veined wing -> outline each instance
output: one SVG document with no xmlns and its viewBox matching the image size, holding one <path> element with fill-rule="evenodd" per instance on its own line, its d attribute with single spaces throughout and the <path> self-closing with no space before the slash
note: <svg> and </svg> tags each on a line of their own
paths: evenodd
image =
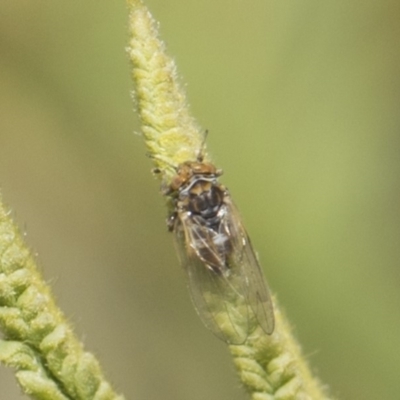
<svg viewBox="0 0 400 400">
<path fill-rule="evenodd" d="M 227 216 L 225 222 L 230 233 L 233 247 L 232 256 L 232 264 L 238 265 L 242 275 L 246 280 L 248 288 L 247 296 L 248 302 L 262 329 L 268 334 L 272 334 L 275 323 L 274 318 L 273 305 L 269 289 L 255 253 L 252 246 L 249 238 L 243 226 L 238 212 L 235 206 L 229 198 L 225 198 L 225 203 L 227 210 Z"/>
<path fill-rule="evenodd" d="M 243 272 L 241 266 L 221 264 L 219 269 L 213 268 L 206 264 L 199 255 L 203 246 L 207 246 L 208 257 L 217 260 L 222 260 L 226 258 L 218 249 L 213 240 L 217 233 L 208 227 L 194 223 L 187 214 L 182 213 L 178 218 L 174 229 L 177 246 L 181 261 L 187 274 L 188 284 L 193 302 L 197 312 L 205 325 L 218 337 L 229 344 L 242 344 L 246 339 L 249 333 L 248 292 L 246 277 L 242 276 Z M 215 257 L 210 256 L 215 252 Z"/>
</svg>

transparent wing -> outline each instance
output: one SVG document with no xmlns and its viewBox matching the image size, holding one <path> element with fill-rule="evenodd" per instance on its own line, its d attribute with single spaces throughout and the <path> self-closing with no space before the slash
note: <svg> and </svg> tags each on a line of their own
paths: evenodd
<svg viewBox="0 0 400 400">
<path fill-rule="evenodd" d="M 273 305 L 269 289 L 261 269 L 256 255 L 253 249 L 249 238 L 243 226 L 238 212 L 235 206 L 229 198 L 225 198 L 225 202 L 227 209 L 227 217 L 225 222 L 230 233 L 233 247 L 231 258 L 234 265 L 239 265 L 242 272 L 242 275 L 246 277 L 248 288 L 247 296 L 248 302 L 262 329 L 269 335 L 273 332 L 275 323 L 274 318 Z"/>
<path fill-rule="evenodd" d="M 249 320 L 247 295 L 248 291 L 246 278 L 240 265 L 228 266 L 220 264 L 220 269 L 214 269 L 201 260 L 199 253 L 203 246 L 207 246 L 208 254 L 215 254 L 215 260 L 222 261 L 223 256 L 213 244 L 212 238 L 215 232 L 207 227 L 193 223 L 190 218 L 181 215 L 178 219 L 174 229 L 177 246 L 181 261 L 187 274 L 188 284 L 193 302 L 197 312 L 205 325 L 218 337 L 229 344 L 242 344 L 247 338 L 249 331 Z"/>
</svg>

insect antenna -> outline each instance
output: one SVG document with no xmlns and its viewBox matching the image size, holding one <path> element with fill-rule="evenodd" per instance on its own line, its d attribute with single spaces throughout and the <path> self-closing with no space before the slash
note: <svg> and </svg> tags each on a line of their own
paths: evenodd
<svg viewBox="0 0 400 400">
<path fill-rule="evenodd" d="M 200 147 L 199 152 L 197 156 L 197 160 L 198 162 L 202 162 L 204 159 L 204 153 L 206 140 L 208 136 L 209 131 L 207 128 L 204 133 L 203 139 Z"/>
<path fill-rule="evenodd" d="M 179 167 L 173 164 L 169 161 L 163 157 L 159 155 L 155 155 L 148 152 L 145 155 L 151 159 L 160 161 L 173 169 L 177 172 Z M 152 172 L 155 174 L 159 174 L 163 171 L 158 167 L 156 167 L 152 169 Z"/>
</svg>

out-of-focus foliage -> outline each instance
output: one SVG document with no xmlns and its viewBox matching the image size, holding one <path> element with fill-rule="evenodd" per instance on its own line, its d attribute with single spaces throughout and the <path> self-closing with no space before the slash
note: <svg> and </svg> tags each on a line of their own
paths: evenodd
<svg viewBox="0 0 400 400">
<path fill-rule="evenodd" d="M 338 399 L 397 399 L 400 388 L 397 374 L 400 355 L 400 211 L 400 135 L 399 99 L 400 33 L 398 1 L 356 2 L 209 1 L 149 0 L 147 4 L 161 23 L 161 31 L 186 83 L 194 114 L 210 132 L 208 144 L 217 164 L 226 170 L 224 180 L 239 206 L 271 286 L 283 304 L 312 363 Z M 96 352 L 112 381 L 129 399 L 241 399 L 245 397 L 238 387 L 231 362 L 224 345 L 205 330 L 192 309 L 170 237 L 164 225 L 165 211 L 156 181 L 152 180 L 141 137 L 132 133 L 139 128 L 129 95 L 129 65 L 125 54 L 127 13 L 124 2 L 17 2 L 2 2 L 0 6 L 0 186 L 39 261 L 61 304 L 91 351 Z M 13 400 L 22 398 L 9 370 L 0 367 L 1 398 Z"/>
</svg>

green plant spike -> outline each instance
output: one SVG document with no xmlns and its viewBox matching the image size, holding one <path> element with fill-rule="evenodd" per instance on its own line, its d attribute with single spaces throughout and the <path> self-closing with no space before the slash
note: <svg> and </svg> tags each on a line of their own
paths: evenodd
<svg viewBox="0 0 400 400">
<path fill-rule="evenodd" d="M 123 400 L 122 396 L 115 394 L 110 385 L 104 378 L 98 362 L 92 354 L 84 351 L 83 346 L 75 336 L 64 316 L 56 305 L 50 290 L 39 273 L 34 259 L 24 242 L 18 230 L 0 199 L 0 328 L 4 337 L 0 342 L 0 361 L 16 370 L 16 377 L 24 392 L 33 398 L 41 400 Z"/>
<path fill-rule="evenodd" d="M 141 0 L 128 0 L 130 37 L 127 51 L 132 64 L 132 75 L 135 89 L 134 93 L 146 145 L 158 171 L 163 178 L 164 185 L 168 185 L 176 172 L 173 167 L 183 162 L 196 160 L 204 139 L 204 132 L 190 114 L 185 94 L 179 82 L 174 62 L 166 53 L 165 45 L 159 37 L 158 26 L 147 8 Z M 313 374 L 301 353 L 300 348 L 291 331 L 290 326 L 280 309 L 276 299 L 274 299 L 276 325 L 272 335 L 267 335 L 259 327 L 242 345 L 228 346 L 242 382 L 249 392 L 253 400 L 316 400 L 329 399 L 326 389 Z M 208 154 L 204 154 L 206 161 Z"/>
</svg>

